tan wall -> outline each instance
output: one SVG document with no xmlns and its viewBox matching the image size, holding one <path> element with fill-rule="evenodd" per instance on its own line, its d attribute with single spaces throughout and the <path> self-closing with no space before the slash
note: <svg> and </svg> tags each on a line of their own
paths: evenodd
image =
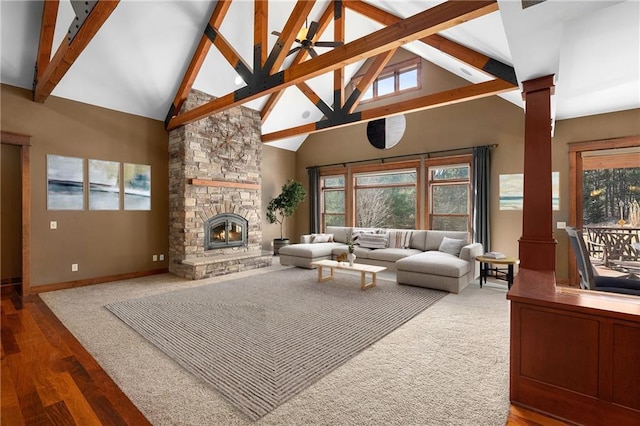
<svg viewBox="0 0 640 426">
<path fill-rule="evenodd" d="M 1 278 L 9 280 L 21 277 L 22 253 L 21 192 L 21 146 L 2 144 L 1 149 L 1 226 L 0 231 L 1 237 L 0 262 Z"/>
<path fill-rule="evenodd" d="M 3 130 L 32 136 L 31 163 L 31 277 L 33 286 L 158 269 L 167 267 L 168 237 L 168 205 L 167 150 L 168 136 L 161 122 L 54 97 L 50 97 L 43 105 L 30 101 L 30 91 L 2 85 L 2 110 L 1 125 Z M 48 211 L 46 203 L 46 158 L 48 154 L 151 165 L 152 187 L 151 211 Z M 152 255 L 165 253 L 165 262 L 152 262 Z M 49 230 L 49 221 L 57 221 L 58 230 Z M 71 272 L 71 263 L 79 263 L 79 272 Z"/>
<path fill-rule="evenodd" d="M 282 185 L 288 180 L 296 177 L 296 168 L 295 166 L 296 156 L 295 152 L 264 145 L 262 154 L 263 158 L 262 169 L 262 207 L 261 211 L 262 223 L 262 246 L 264 250 L 272 250 L 272 242 L 274 238 L 280 238 L 280 229 L 278 224 L 270 224 L 266 218 L 266 208 L 270 200 L 280 194 Z M 283 232 L 285 238 L 290 237 L 294 243 L 298 241 L 297 237 L 294 238 L 294 233 L 296 217 L 290 217 L 285 220 Z M 300 221 L 305 221 L 306 216 L 298 216 Z M 304 185 L 306 181 L 301 181 Z"/>
</svg>

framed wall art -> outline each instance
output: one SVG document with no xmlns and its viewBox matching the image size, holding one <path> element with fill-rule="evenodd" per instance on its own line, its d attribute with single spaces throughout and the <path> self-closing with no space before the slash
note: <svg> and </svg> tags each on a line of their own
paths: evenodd
<svg viewBox="0 0 640 426">
<path fill-rule="evenodd" d="M 124 166 L 124 210 L 151 210 L 151 165 L 144 165 L 125 163 Z"/>
<path fill-rule="evenodd" d="M 118 162 L 89 159 L 88 162 L 89 188 L 89 210 L 120 210 L 120 163 Z"/>
<path fill-rule="evenodd" d="M 84 210 L 84 160 L 80 158 L 55 155 L 47 155 L 47 210 Z"/>
</svg>

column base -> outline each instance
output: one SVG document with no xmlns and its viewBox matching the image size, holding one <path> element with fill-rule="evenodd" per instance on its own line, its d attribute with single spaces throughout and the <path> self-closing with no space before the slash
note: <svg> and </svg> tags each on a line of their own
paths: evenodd
<svg viewBox="0 0 640 426">
<path fill-rule="evenodd" d="M 519 257 L 521 261 L 520 268 L 542 271 L 555 271 L 556 248 L 557 242 L 555 239 L 547 240 L 541 240 L 527 239 L 523 237 L 519 239 Z"/>
</svg>

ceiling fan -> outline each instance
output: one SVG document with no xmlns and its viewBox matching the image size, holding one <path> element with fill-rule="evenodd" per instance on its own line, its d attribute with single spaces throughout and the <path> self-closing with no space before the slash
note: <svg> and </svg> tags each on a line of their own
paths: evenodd
<svg viewBox="0 0 640 426">
<path fill-rule="evenodd" d="M 335 47 L 343 45 L 345 43 L 338 41 L 319 41 L 313 42 L 313 39 L 316 34 L 319 27 L 318 22 L 312 21 L 310 26 L 306 26 L 300 30 L 295 41 L 301 45 L 292 48 L 287 54 L 287 56 L 297 52 L 302 49 L 306 49 L 312 58 L 319 56 L 313 47 Z M 272 34 L 278 36 L 282 33 L 273 30 Z"/>
</svg>

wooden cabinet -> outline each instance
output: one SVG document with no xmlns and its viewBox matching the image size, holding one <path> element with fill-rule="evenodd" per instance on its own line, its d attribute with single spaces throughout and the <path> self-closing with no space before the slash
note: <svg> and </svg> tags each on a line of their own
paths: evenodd
<svg viewBox="0 0 640 426">
<path fill-rule="evenodd" d="M 553 273 L 548 273 L 521 269 L 508 296 L 511 301 L 511 339 L 510 394 L 512 402 L 575 423 L 589 425 L 640 425 L 640 298 L 599 293 L 575 291 L 568 292 L 558 291 L 555 285 Z"/>
</svg>

